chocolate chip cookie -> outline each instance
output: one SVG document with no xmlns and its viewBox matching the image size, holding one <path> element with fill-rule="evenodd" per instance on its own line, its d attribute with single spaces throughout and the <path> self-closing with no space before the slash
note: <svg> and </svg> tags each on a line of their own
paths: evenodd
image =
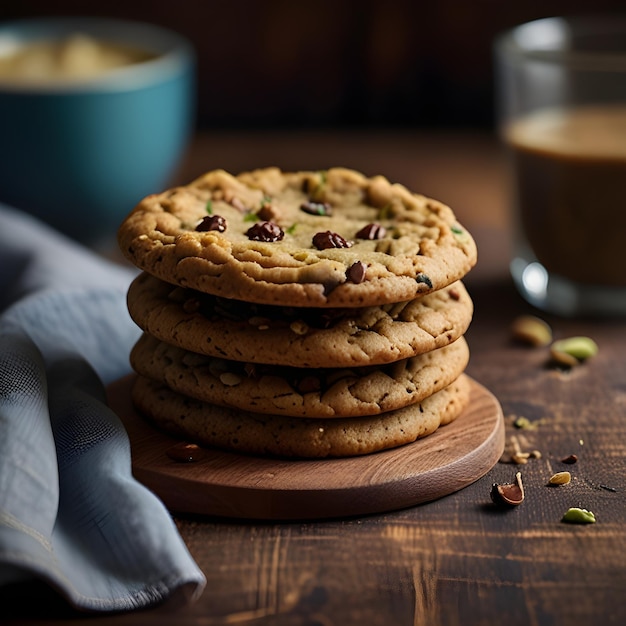
<svg viewBox="0 0 626 626">
<path fill-rule="evenodd" d="M 473 310 L 472 300 L 460 281 L 442 289 L 406 302 L 359 308 L 336 308 L 284 307 L 257 304 L 211 296 L 198 291 L 169 284 L 142 272 L 131 285 L 128 294 L 128 304 L 131 317 L 145 332 L 164 341 L 195 352 L 237 361 L 307 367 L 349 367 L 382 364 L 408 358 L 448 345 L 464 334 L 471 321 Z"/>
<path fill-rule="evenodd" d="M 239 410 L 215 406 L 177 393 L 157 382 L 138 376 L 133 388 L 133 400 L 138 409 L 160 428 L 180 437 L 203 445 L 245 454 L 301 458 L 345 457 L 368 454 L 414 442 L 418 439 L 433 433 L 439 427 L 456 419 L 467 405 L 470 391 L 468 378 L 464 374 L 451 384 L 418 404 L 375 416 L 335 419 L 294 419 L 282 416 L 257 414 Z"/>
<path fill-rule="evenodd" d="M 439 290 L 462 278 L 476 262 L 475 242 L 448 206 L 392 183 L 382 176 L 368 177 L 349 169 L 333 168 L 323 171 L 285 172 L 273 167 L 234 176 L 222 170 L 213 171 L 186 185 L 144 198 L 123 222 L 118 233 L 119 248 L 134 265 L 165 281 L 217 296 L 263 304 L 306 307 L 360 307 L 409 301 L 420 295 Z"/>
<path fill-rule="evenodd" d="M 204 356 L 162 342 L 145 333 L 136 344 L 131 354 L 131 363 L 136 372 L 166 385 L 174 391 L 200 400 L 249 412 L 311 418 L 336 418 L 375 415 L 419 402 L 455 381 L 465 369 L 469 358 L 469 349 L 463 336 L 450 345 L 408 359 L 404 359 L 382 366 L 343 368 L 301 368 L 259 365 Z"/>
</svg>

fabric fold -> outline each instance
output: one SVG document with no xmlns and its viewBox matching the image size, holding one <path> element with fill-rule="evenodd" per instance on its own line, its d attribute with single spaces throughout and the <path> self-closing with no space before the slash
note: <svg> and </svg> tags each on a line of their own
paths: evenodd
<svg viewBox="0 0 626 626">
<path fill-rule="evenodd" d="M 11 243 L 0 249 L 0 285 L 5 296 L 0 323 L 0 585 L 32 577 L 45 580 L 61 592 L 74 607 L 89 611 L 119 611 L 150 606 L 183 589 L 192 601 L 202 592 L 206 581 L 181 538 L 171 516 L 157 497 L 132 477 L 130 444 L 122 422 L 107 405 L 105 385 L 129 373 L 128 354 L 140 331 L 131 321 L 125 306 L 125 293 L 135 272 L 109 262 L 67 240 L 28 217 L 0 206 L 0 239 Z"/>
</svg>

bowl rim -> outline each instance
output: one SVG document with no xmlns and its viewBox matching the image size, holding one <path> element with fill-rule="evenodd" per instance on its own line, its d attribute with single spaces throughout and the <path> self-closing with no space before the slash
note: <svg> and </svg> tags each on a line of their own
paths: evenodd
<svg viewBox="0 0 626 626">
<path fill-rule="evenodd" d="M 86 16 L 52 17 L 29 18 L 0 22 L 0 55 L 8 53 L 2 50 L 10 50 L 31 41 L 58 38 L 79 32 L 116 43 L 130 44 L 156 54 L 154 58 L 110 70 L 94 77 L 75 79 L 57 79 L 49 81 L 27 81 L 0 78 L 0 93 L 33 94 L 68 94 L 135 91 L 168 80 L 192 68 L 195 61 L 195 53 L 191 41 L 174 31 L 153 23 L 123 19 Z"/>
</svg>

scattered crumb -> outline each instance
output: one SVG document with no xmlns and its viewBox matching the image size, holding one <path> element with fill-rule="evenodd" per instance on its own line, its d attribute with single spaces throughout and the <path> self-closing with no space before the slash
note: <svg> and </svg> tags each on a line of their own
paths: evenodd
<svg viewBox="0 0 626 626">
<path fill-rule="evenodd" d="M 500 459 L 500 463 L 505 463 L 524 464 L 528 463 L 529 459 L 538 459 L 542 456 L 540 451 L 529 445 L 529 443 L 525 437 L 521 438 L 515 435 L 511 435 L 505 443 L 505 448 L 503 454 Z"/>
</svg>

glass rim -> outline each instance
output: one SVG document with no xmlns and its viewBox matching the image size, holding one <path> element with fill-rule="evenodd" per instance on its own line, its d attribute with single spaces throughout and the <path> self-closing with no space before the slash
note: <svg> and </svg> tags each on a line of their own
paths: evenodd
<svg viewBox="0 0 626 626">
<path fill-rule="evenodd" d="M 582 70 L 626 72 L 626 14 L 602 15 L 542 18 L 518 25 L 500 34 L 495 41 L 495 47 L 499 54 L 519 60 L 525 59 L 543 63 L 565 65 L 573 69 Z M 624 47 L 618 51 L 592 50 L 579 50 L 571 45 L 579 38 L 602 35 L 611 36 L 619 35 Z"/>
</svg>

